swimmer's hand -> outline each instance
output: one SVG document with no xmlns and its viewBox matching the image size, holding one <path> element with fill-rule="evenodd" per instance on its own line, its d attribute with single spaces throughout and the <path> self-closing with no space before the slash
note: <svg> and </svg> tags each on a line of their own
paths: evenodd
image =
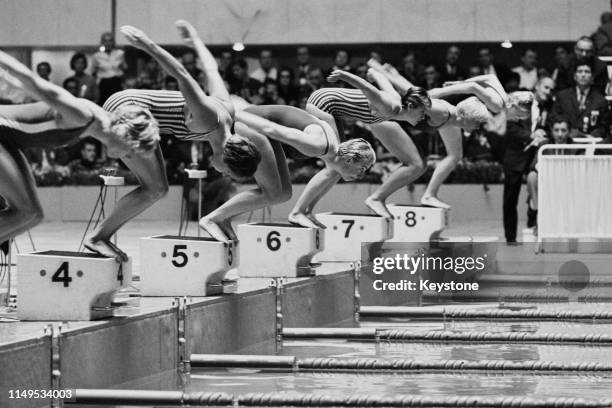
<svg viewBox="0 0 612 408">
<path fill-rule="evenodd" d="M 331 83 L 335 83 L 346 78 L 347 77 L 347 73 L 345 71 L 336 69 L 328 76 L 327 81 Z"/>
<path fill-rule="evenodd" d="M 147 51 L 153 43 L 150 39 L 144 32 L 137 28 L 132 26 L 127 25 L 120 28 L 121 33 L 123 34 L 130 44 L 136 48 Z"/>
<path fill-rule="evenodd" d="M 185 20 L 176 20 L 175 24 L 183 41 L 187 46 L 194 47 L 194 40 L 198 39 L 198 35 L 197 31 L 190 23 Z"/>
</svg>

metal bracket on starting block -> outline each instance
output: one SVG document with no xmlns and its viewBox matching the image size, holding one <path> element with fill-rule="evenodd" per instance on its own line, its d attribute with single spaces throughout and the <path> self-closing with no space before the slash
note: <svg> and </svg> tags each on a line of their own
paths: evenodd
<svg viewBox="0 0 612 408">
<path fill-rule="evenodd" d="M 313 275 L 313 266 L 311 262 L 314 255 L 323 249 L 325 245 L 323 232 L 318 228 L 309 228 L 286 224 L 264 223 L 250 223 L 238 225 L 238 233 L 241 245 L 240 264 L 238 271 L 241 277 L 290 277 L 309 276 Z"/>
<path fill-rule="evenodd" d="M 181 298 L 177 297 L 174 300 L 172 305 L 176 308 L 177 316 L 177 328 L 178 350 L 178 354 L 177 359 L 179 367 L 179 371 L 183 374 L 190 374 L 190 352 L 188 348 L 188 343 L 187 339 L 188 335 L 188 314 L 189 310 L 187 304 L 191 302 L 191 298 L 183 297 Z"/>
<path fill-rule="evenodd" d="M 52 324 L 45 326 L 43 331 L 44 335 L 49 337 L 50 343 L 50 377 L 51 389 L 53 390 L 62 391 L 61 380 L 61 352 L 62 330 L 63 327 L 61 323 L 57 326 L 56 330 Z M 53 395 L 50 399 L 50 406 L 54 408 L 63 406 L 61 398 L 54 398 Z"/>
<path fill-rule="evenodd" d="M 362 243 L 380 243 L 392 237 L 394 233 L 392 221 L 377 215 L 341 213 L 328 212 L 316 214 L 316 218 L 326 226 L 325 234 L 327 244 L 325 250 L 316 256 L 317 261 L 330 262 L 353 262 L 362 259 Z"/>
<path fill-rule="evenodd" d="M 280 352 L 282 348 L 283 334 L 283 300 L 285 279 L 277 277 L 270 282 L 270 287 L 275 288 L 275 340 L 276 338 L 275 347 L 275 351 Z"/>
<path fill-rule="evenodd" d="M 440 208 L 412 205 L 389 204 L 388 208 L 394 218 L 394 236 L 388 241 L 397 242 L 429 242 L 430 240 L 438 238 L 442 230 L 450 225 L 450 210 Z"/>
<path fill-rule="evenodd" d="M 183 237 L 167 235 L 144 238 L 140 240 L 142 270 L 141 275 L 141 293 L 146 296 L 207 296 L 230 292 L 224 290 L 226 286 L 230 289 L 231 285 L 224 285 L 223 279 L 229 270 L 236 267 L 238 258 L 237 247 L 232 241 L 229 245 L 211 238 Z"/>
<path fill-rule="evenodd" d="M 18 318 L 22 320 L 90 320 L 112 316 L 112 299 L 116 291 L 120 289 L 124 281 L 131 282 L 131 259 L 124 263 L 118 263 L 115 259 L 96 254 L 65 251 L 42 251 L 18 255 L 19 292 Z"/>
<path fill-rule="evenodd" d="M 360 315 L 361 297 L 359 285 L 360 285 L 361 261 L 357 261 L 350 264 L 350 267 L 353 268 L 354 280 L 354 322 L 359 325 L 360 319 Z"/>
</svg>

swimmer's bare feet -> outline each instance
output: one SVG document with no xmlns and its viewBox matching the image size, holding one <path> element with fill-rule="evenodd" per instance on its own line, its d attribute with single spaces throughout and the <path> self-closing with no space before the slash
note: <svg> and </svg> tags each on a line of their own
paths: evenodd
<svg viewBox="0 0 612 408">
<path fill-rule="evenodd" d="M 452 207 L 451 206 L 441 201 L 436 197 L 432 196 L 423 196 L 421 199 L 421 203 L 422 205 L 432 207 L 445 209 L 449 209 Z"/>
<path fill-rule="evenodd" d="M 372 198 L 373 197 L 368 197 L 365 201 L 365 205 L 371 210 L 378 215 L 385 218 L 392 219 L 394 218 L 387 208 L 384 202 L 380 200 Z"/>
<path fill-rule="evenodd" d="M 92 252 L 96 253 L 103 256 L 116 259 L 117 262 L 121 262 L 124 260 L 123 256 L 125 256 L 125 260 L 127 260 L 127 256 L 120 251 L 121 253 L 116 252 L 110 242 L 105 240 L 96 240 L 91 237 L 87 237 L 84 242 L 84 247 Z"/>
<path fill-rule="evenodd" d="M 199 223 L 200 227 L 210 234 L 212 238 L 225 243 L 229 243 L 231 240 L 226 234 L 222 227 L 216 222 L 209 218 L 204 217 L 200 219 Z"/>
<path fill-rule="evenodd" d="M 325 229 L 326 229 L 326 226 L 324 224 L 317 220 L 315 216 L 310 212 L 305 214 L 307 215 L 306 216 L 320 228 Z"/>
<path fill-rule="evenodd" d="M 231 219 L 226 219 L 226 220 L 220 223 L 218 223 L 219 227 L 223 230 L 227 237 L 235 243 L 237 244 L 238 243 L 238 239 L 237 235 L 233 229 L 231 223 Z"/>
<path fill-rule="evenodd" d="M 120 255 L 122 259 L 123 262 L 127 262 L 128 260 L 128 255 L 124 252 L 111 241 L 109 239 L 108 243 L 114 251 L 116 253 Z"/>
<path fill-rule="evenodd" d="M 293 224 L 309 228 L 320 228 L 317 222 L 309 217 L 307 214 L 298 212 L 289 213 L 288 220 L 291 224 Z"/>
</svg>

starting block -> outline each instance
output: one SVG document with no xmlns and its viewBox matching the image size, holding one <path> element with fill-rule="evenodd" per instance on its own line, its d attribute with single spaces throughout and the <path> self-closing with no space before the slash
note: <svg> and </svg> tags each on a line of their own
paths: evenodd
<svg viewBox="0 0 612 408">
<path fill-rule="evenodd" d="M 394 234 L 390 241 L 397 242 L 427 242 L 433 239 L 437 239 L 442 230 L 450 225 L 450 211 L 446 209 L 413 205 L 389 204 L 388 208 L 394 218 Z"/>
<path fill-rule="evenodd" d="M 325 262 L 352 262 L 362 259 L 362 243 L 371 242 L 381 242 L 391 238 L 394 234 L 394 226 L 391 220 L 375 215 L 326 212 L 317 214 L 316 218 L 327 227 L 325 231 L 327 245 L 325 249 L 321 254 L 317 255 L 317 260 Z"/>
<path fill-rule="evenodd" d="M 227 244 L 208 237 L 185 237 L 165 235 L 140 239 L 141 259 L 141 294 L 147 296 L 205 296 L 223 293 L 223 287 L 222 282 L 227 272 L 236 266 L 238 258 L 237 248 L 233 243 Z"/>
<path fill-rule="evenodd" d="M 324 235 L 319 228 L 309 228 L 287 224 L 267 223 L 249 223 L 238 225 L 238 233 L 241 245 L 240 264 L 238 272 L 241 277 L 296 277 L 313 275 L 311 261 L 314 255 L 325 247 Z"/>
<path fill-rule="evenodd" d="M 113 316 L 111 304 L 114 293 L 123 286 L 131 284 L 131 259 L 120 265 L 115 259 L 95 254 L 64 251 L 43 251 L 18 255 L 18 318 L 22 320 L 90 320 Z"/>
</svg>

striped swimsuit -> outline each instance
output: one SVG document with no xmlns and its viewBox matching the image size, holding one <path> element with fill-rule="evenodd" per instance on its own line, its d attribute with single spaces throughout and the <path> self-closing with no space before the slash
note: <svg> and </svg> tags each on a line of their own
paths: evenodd
<svg viewBox="0 0 612 408">
<path fill-rule="evenodd" d="M 119 107 L 123 105 L 132 104 L 140 106 L 149 110 L 158 123 L 161 134 L 170 134 L 181 140 L 193 140 L 200 139 L 210 132 L 204 133 L 194 133 L 187 128 L 185 121 L 185 99 L 181 92 L 177 91 L 157 90 L 149 90 L 129 89 L 114 94 L 108 98 L 102 107 L 109 112 L 113 112 Z"/>
<path fill-rule="evenodd" d="M 336 88 L 322 88 L 312 93 L 307 102 L 328 113 L 337 118 L 346 117 L 361 121 L 368 124 L 379 123 L 390 119 L 381 116 L 377 113 L 372 111 L 368 100 L 362 91 L 356 89 Z"/>
</svg>

